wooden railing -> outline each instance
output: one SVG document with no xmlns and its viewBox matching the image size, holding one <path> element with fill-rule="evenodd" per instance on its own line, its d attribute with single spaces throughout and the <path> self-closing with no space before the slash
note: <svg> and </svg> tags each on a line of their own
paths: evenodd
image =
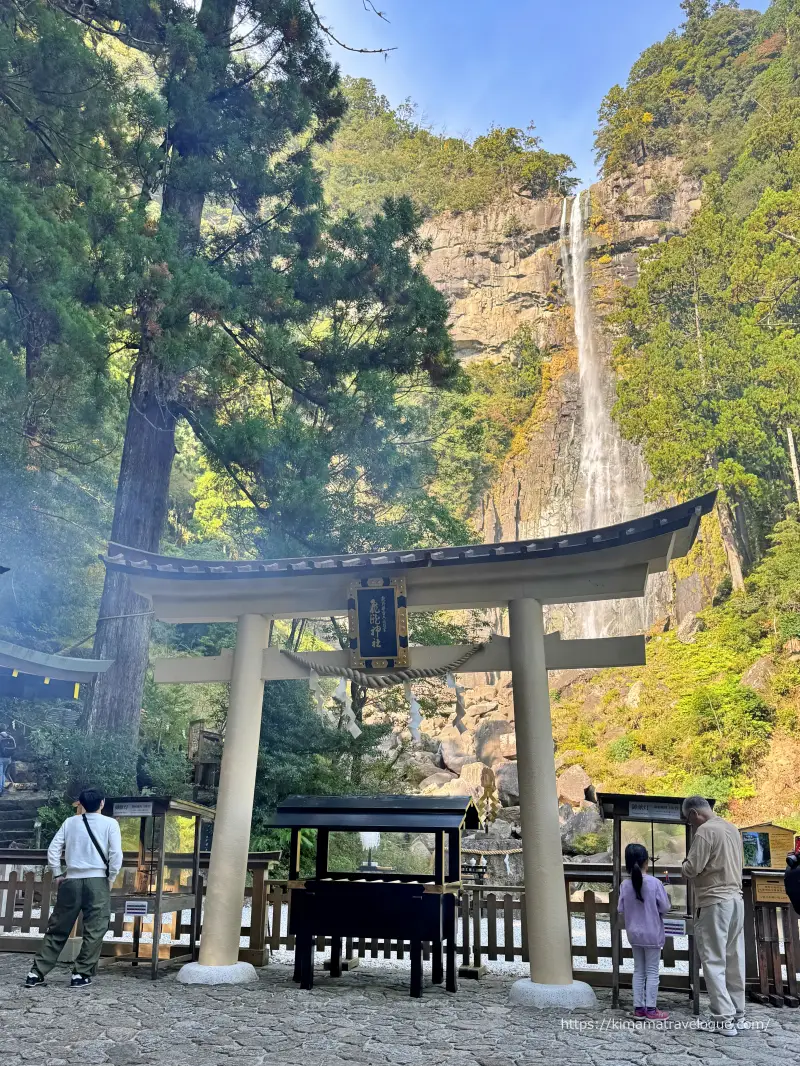
<svg viewBox="0 0 800 1066">
<path fill-rule="evenodd" d="M 52 873 L 46 868 L 47 852 L 39 850 L 0 849 L 0 951 L 32 952 L 38 944 L 38 938 L 44 934 L 55 899 Z M 240 950 L 240 958 L 262 966 L 268 957 L 266 948 L 268 875 L 270 860 L 259 853 L 251 853 L 248 859 L 248 874 L 244 905 L 250 904 L 251 925 L 242 925 L 241 935 L 248 938 L 248 947 Z M 185 892 L 191 879 L 192 858 L 191 854 L 168 854 L 165 863 L 164 892 Z M 159 954 L 166 958 L 179 953 L 181 937 L 187 938 L 191 929 L 179 911 L 164 916 L 160 933 L 169 934 L 171 943 L 160 945 Z M 118 955 L 123 935 L 133 932 L 133 918 L 115 912 L 109 924 L 113 939 L 104 941 L 103 955 Z M 135 853 L 125 853 L 122 870 L 114 889 L 115 895 L 136 897 L 135 879 L 137 860 Z M 153 915 L 143 919 L 142 931 L 146 939 L 153 934 Z M 200 853 L 200 869 L 204 872 L 208 869 L 209 853 Z M 146 957 L 151 951 L 150 944 L 145 941 L 140 952 Z M 76 931 L 80 936 L 80 923 Z"/>
<path fill-rule="evenodd" d="M 463 974 L 478 976 L 487 961 L 528 961 L 525 894 L 523 887 L 465 885 L 459 896 L 458 946 Z M 570 917 L 583 919 L 583 943 L 571 919 L 570 930 L 575 977 L 600 987 L 611 984 L 611 918 L 613 906 L 612 873 L 609 865 L 565 864 L 564 881 Z M 31 951 L 45 930 L 54 898 L 51 874 L 45 870 L 46 852 L 0 850 L 0 951 Z M 749 872 L 744 874 L 745 930 L 748 988 L 788 999 L 797 992 L 793 973 L 800 964 L 800 950 L 796 915 L 786 906 L 777 907 L 774 916 L 756 905 Z M 256 852 L 249 856 L 241 935 L 249 940 L 239 956 L 259 966 L 265 962 L 269 951 L 294 950 L 294 938 L 288 934 L 289 889 L 286 881 L 268 879 L 269 862 Z M 373 958 L 405 957 L 409 944 L 393 940 L 348 938 L 345 943 L 345 957 Z M 668 936 L 662 954 L 662 986 L 678 990 L 689 990 L 689 975 L 676 969 L 677 964 L 689 962 L 689 951 Z M 171 855 L 167 857 L 165 891 L 179 891 L 187 886 L 192 860 L 191 855 Z M 170 934 L 173 945 L 162 945 L 160 952 L 168 958 L 189 934 L 189 925 L 176 913 L 161 930 Z M 105 942 L 104 953 L 117 954 L 122 936 L 131 931 L 131 919 L 117 913 L 111 925 L 112 939 Z M 135 895 L 133 880 L 136 866 L 135 854 L 125 856 L 120 894 Z M 781 968 L 793 971 L 786 990 L 780 987 Z M 330 940 L 319 937 L 316 946 L 320 953 L 330 948 Z M 621 972 L 622 987 L 631 985 L 631 973 Z M 680 884 L 680 870 L 671 870 L 671 884 Z M 623 962 L 633 954 L 625 945 L 620 951 Z M 201 871 L 208 868 L 208 854 L 201 855 Z M 430 957 L 430 945 L 422 946 L 425 960 Z M 152 921 L 145 931 L 152 933 Z"/>
</svg>

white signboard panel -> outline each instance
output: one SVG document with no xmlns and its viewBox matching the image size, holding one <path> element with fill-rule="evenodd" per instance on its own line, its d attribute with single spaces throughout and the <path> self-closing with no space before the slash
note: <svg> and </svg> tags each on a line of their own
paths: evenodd
<svg viewBox="0 0 800 1066">
<path fill-rule="evenodd" d="M 153 812 L 153 803 L 145 801 L 117 803 L 114 805 L 113 812 L 114 817 L 136 817 L 151 816 Z"/>
<path fill-rule="evenodd" d="M 680 804 L 660 801 L 640 800 L 630 800 L 629 805 L 629 819 L 644 820 L 662 822 L 682 822 Z"/>
<path fill-rule="evenodd" d="M 127 916 L 146 916 L 148 913 L 148 899 L 140 900 L 133 899 L 125 901 L 125 907 L 124 914 Z"/>
</svg>

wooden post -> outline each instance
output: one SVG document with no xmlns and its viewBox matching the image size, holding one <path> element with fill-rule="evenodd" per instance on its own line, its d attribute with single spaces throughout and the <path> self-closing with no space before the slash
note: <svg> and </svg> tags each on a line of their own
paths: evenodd
<svg viewBox="0 0 800 1066">
<path fill-rule="evenodd" d="M 268 885 L 267 878 L 268 873 L 267 869 L 256 868 L 252 872 L 253 881 L 251 903 L 251 918 L 249 944 L 248 949 L 240 949 L 240 960 L 249 962 L 253 965 L 260 967 L 266 964 L 268 957 L 268 948 L 266 944 L 267 902 Z"/>
<path fill-rule="evenodd" d="M 195 821 L 195 829 L 193 847 L 192 882 L 192 888 L 194 895 L 194 909 L 191 915 L 190 934 L 190 952 L 192 961 L 197 961 L 199 940 L 201 932 L 202 916 L 203 883 L 200 871 L 200 851 L 202 836 L 202 818 L 198 817 Z"/>
<path fill-rule="evenodd" d="M 612 1008 L 619 1008 L 620 986 L 621 944 L 621 933 L 619 916 L 617 910 L 618 897 L 621 883 L 621 821 L 616 816 L 613 820 L 612 851 L 613 875 L 612 889 L 609 896 L 612 961 Z"/>
<path fill-rule="evenodd" d="M 164 868 L 166 841 L 166 813 L 158 819 L 160 831 L 160 837 L 158 841 L 157 877 L 154 908 L 151 962 L 151 979 L 156 981 L 158 973 L 163 895 Z M 155 846 L 156 822 L 154 817 L 153 822 L 153 846 Z"/>
<path fill-rule="evenodd" d="M 422 993 L 422 942 L 418 939 L 412 939 L 410 946 L 411 968 L 410 995 L 415 998 L 421 997 Z"/>
</svg>

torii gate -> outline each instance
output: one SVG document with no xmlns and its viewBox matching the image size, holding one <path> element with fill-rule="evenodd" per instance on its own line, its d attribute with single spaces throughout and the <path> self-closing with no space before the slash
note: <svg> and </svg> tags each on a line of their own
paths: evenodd
<svg viewBox="0 0 800 1066">
<path fill-rule="evenodd" d="M 515 719 L 530 963 L 530 977 L 514 983 L 511 1000 L 524 1005 L 570 1007 L 594 1005 L 596 996 L 588 985 L 573 980 L 568 913 L 564 891 L 547 671 L 553 669 L 644 664 L 645 648 L 643 636 L 566 641 L 544 631 L 543 605 L 643 596 L 648 575 L 664 571 L 672 560 L 685 555 L 693 544 L 701 517 L 713 508 L 715 492 L 681 505 L 627 523 L 567 536 L 490 545 L 248 562 L 182 560 L 110 544 L 105 567 L 130 576 L 135 591 L 151 601 L 155 618 L 172 623 L 237 622 L 234 653 L 214 658 L 179 658 L 156 662 L 157 682 L 230 682 L 230 697 L 208 881 L 200 961 L 183 967 L 178 979 L 193 983 L 244 982 L 257 979 L 253 968 L 237 959 L 265 680 L 309 677 L 302 655 L 290 658 L 267 646 L 268 619 L 321 618 L 347 614 L 348 588 L 355 578 L 405 577 L 408 610 L 429 611 L 509 606 L 510 638 L 496 638 L 459 670 L 486 671 L 511 670 Z M 454 661 L 465 648 L 411 648 L 412 666 L 441 666 Z M 314 653 L 307 658 L 346 666 L 347 652 Z"/>
</svg>

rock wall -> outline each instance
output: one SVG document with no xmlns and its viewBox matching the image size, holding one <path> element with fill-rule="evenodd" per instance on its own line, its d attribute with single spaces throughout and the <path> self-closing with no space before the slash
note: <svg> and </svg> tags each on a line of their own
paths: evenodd
<svg viewBox="0 0 800 1066">
<path fill-rule="evenodd" d="M 546 355 L 542 396 L 528 428 L 525 447 L 509 457 L 499 479 L 481 503 L 474 522 L 485 542 L 570 532 L 575 529 L 575 502 L 580 490 L 581 410 L 572 308 L 567 298 L 566 258 L 561 229 L 563 202 L 516 199 L 512 203 L 434 218 L 425 229 L 433 247 L 425 272 L 452 301 L 451 326 L 457 352 L 464 359 L 510 357 L 510 343 L 520 326 L 529 326 Z M 683 175 L 676 160 L 642 166 L 630 177 L 615 176 L 591 186 L 590 238 L 593 301 L 598 323 L 597 341 L 607 361 L 612 341 L 602 323 L 620 286 L 635 283 L 637 250 L 683 230 L 699 206 L 700 183 Z M 646 473 L 635 450 L 628 448 L 619 479 L 642 500 Z"/>
</svg>

